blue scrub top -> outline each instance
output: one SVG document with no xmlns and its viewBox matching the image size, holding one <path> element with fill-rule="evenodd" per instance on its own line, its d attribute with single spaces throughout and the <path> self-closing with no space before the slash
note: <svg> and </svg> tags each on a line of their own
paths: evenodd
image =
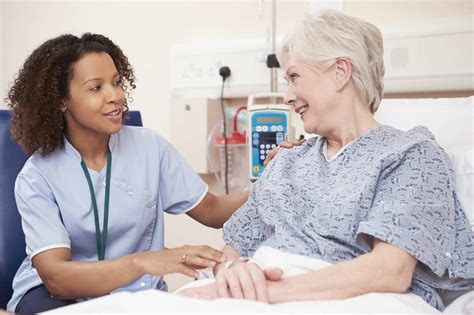
<svg viewBox="0 0 474 315">
<path fill-rule="evenodd" d="M 163 211 L 172 214 L 181 214 L 194 208 L 204 197 L 209 188 L 184 159 L 166 140 L 150 129 L 138 127 L 123 126 L 119 132 L 110 136 L 109 145 L 112 156 L 112 161 L 108 235 L 105 259 L 113 259 L 133 253 L 152 250 L 156 251 L 164 248 Z M 21 217 L 26 240 L 26 257 L 16 274 L 13 283 L 14 293 L 6 309 L 13 311 L 21 298 L 29 289 L 43 283 L 31 262 L 32 258 L 43 251 L 54 248 L 70 248 L 73 261 L 98 261 L 93 210 L 89 188 L 80 164 L 81 158 L 80 153 L 65 139 L 65 148 L 56 150 L 44 157 L 37 153 L 30 157 L 17 177 L 15 188 L 16 201 Z M 99 214 L 100 225 L 102 228 L 104 203 L 106 166 L 99 172 L 89 169 L 94 186 Z M 125 286 L 114 291 L 135 291 L 153 288 L 160 289 L 163 284 L 161 277 L 146 274 Z"/>
</svg>

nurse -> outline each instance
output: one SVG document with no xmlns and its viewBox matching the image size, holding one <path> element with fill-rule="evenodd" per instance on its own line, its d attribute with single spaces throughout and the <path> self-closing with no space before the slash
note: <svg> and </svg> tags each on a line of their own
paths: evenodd
<svg viewBox="0 0 474 315">
<path fill-rule="evenodd" d="M 167 141 L 152 130 L 121 125 L 128 112 L 127 99 L 128 91 L 135 88 L 135 79 L 132 67 L 119 47 L 102 35 L 86 33 L 81 37 L 63 35 L 49 40 L 36 49 L 27 59 L 8 94 L 7 103 L 13 109 L 12 135 L 28 154 L 32 154 L 17 177 L 15 193 L 25 235 L 27 256 L 20 267 L 13 281 L 14 294 L 8 305 L 8 310 L 20 313 L 35 313 L 74 303 L 78 300 L 101 296 L 114 291 L 135 291 L 147 289 L 167 289 L 161 276 L 178 272 L 193 277 L 198 277 L 197 269 L 210 267 L 225 260 L 223 253 L 207 246 L 185 246 L 170 249 L 164 248 L 163 233 L 163 212 L 174 214 L 185 213 L 202 224 L 218 229 L 249 196 L 246 192 L 217 197 L 209 193 L 207 185 L 197 176 L 183 158 Z"/>
</svg>

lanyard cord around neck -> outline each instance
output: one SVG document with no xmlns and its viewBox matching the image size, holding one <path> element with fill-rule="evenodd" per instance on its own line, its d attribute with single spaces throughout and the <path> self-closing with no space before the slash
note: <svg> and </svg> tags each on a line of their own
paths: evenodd
<svg viewBox="0 0 474 315">
<path fill-rule="evenodd" d="M 111 175 L 112 155 L 109 149 L 107 157 L 106 180 L 106 185 L 104 205 L 104 209 L 103 228 L 101 234 L 100 228 L 98 211 L 96 199 L 94 189 L 90 175 L 85 162 L 81 159 L 81 165 L 89 186 L 94 213 L 95 224 L 96 238 L 98 258 L 100 260 L 104 260 L 105 254 L 106 245 L 108 228 L 109 204 L 110 192 L 110 179 Z"/>
</svg>

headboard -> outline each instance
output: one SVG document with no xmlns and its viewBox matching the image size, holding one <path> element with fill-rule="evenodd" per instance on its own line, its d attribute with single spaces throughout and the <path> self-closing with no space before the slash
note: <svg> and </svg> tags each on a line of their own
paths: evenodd
<svg viewBox="0 0 474 315">
<path fill-rule="evenodd" d="M 439 144 L 447 150 L 456 149 L 462 147 L 469 148 L 474 146 L 474 96 L 463 98 L 433 98 L 411 99 L 383 99 L 378 111 L 375 113 L 375 117 L 380 123 L 389 125 L 402 130 L 407 130 L 415 126 L 422 125 L 426 126 L 435 136 Z"/>
</svg>

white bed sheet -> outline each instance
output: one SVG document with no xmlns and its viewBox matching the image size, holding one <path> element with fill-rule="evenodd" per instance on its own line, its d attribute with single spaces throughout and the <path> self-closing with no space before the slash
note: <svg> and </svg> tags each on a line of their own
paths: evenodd
<svg viewBox="0 0 474 315">
<path fill-rule="evenodd" d="M 148 290 L 134 293 L 123 292 L 55 310 L 49 313 L 92 313 L 103 312 L 120 313 L 124 312 L 135 313 L 259 313 L 306 313 L 329 314 L 347 313 L 356 314 L 378 314 L 387 313 L 410 314 L 443 314 L 422 300 L 419 296 L 411 294 L 377 293 L 367 294 L 352 298 L 341 300 L 293 302 L 276 304 L 268 304 L 257 302 L 232 299 L 202 300 L 163 292 L 156 290 Z M 254 256 L 263 267 L 280 266 L 284 271 L 284 276 L 289 276 L 324 267 L 330 264 L 319 260 L 285 253 L 268 247 L 261 247 Z M 456 309 L 452 309 L 450 314 L 463 314 L 457 310 L 465 310 L 468 300 L 460 304 Z M 208 283 L 213 279 L 204 279 L 189 284 L 184 287 L 198 286 Z"/>
<path fill-rule="evenodd" d="M 427 304 L 419 297 L 407 294 L 369 294 L 345 300 L 309 302 L 291 302 L 272 305 L 258 302 L 228 299 L 220 299 L 211 301 L 195 299 L 171 294 L 155 290 L 147 290 L 136 293 L 123 292 L 51 311 L 47 313 L 128 313 L 260 313 L 299 313 L 332 314 L 344 313 L 359 314 L 380 314 L 387 313 L 410 314 L 440 314 L 442 313 Z"/>
</svg>

